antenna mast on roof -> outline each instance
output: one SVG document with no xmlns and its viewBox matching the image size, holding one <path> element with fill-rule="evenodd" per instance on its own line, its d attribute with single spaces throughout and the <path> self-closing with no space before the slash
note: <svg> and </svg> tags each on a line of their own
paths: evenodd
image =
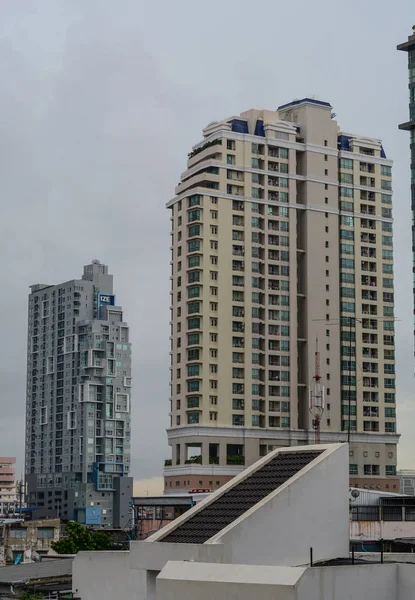
<svg viewBox="0 0 415 600">
<path fill-rule="evenodd" d="M 315 431 L 315 443 L 320 444 L 320 425 L 322 416 L 324 412 L 324 387 L 322 384 L 320 372 L 320 354 L 318 348 L 318 338 L 316 338 L 315 367 L 315 372 L 309 392 L 309 411 L 313 417 L 313 427 Z"/>
</svg>

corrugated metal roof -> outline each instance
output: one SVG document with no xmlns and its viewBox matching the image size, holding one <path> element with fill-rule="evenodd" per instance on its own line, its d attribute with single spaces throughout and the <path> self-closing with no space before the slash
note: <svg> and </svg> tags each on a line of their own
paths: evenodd
<svg viewBox="0 0 415 600">
<path fill-rule="evenodd" d="M 185 506 L 189 506 L 189 507 L 193 505 L 193 499 L 191 495 L 183 496 L 171 496 L 165 495 L 167 496 L 145 497 L 133 497 L 133 502 L 134 506 L 147 507 L 159 507 L 163 506 L 168 507 Z"/>
<path fill-rule="evenodd" d="M 233 487 L 196 513 L 159 541 L 161 542 L 202 544 L 218 533 L 287 481 L 321 454 L 322 451 L 306 451 L 302 452 L 280 452 L 270 461 Z"/>
<path fill-rule="evenodd" d="M 49 560 L 21 565 L 0 567 L 0 583 L 5 584 L 14 584 L 33 580 L 50 578 L 63 576 L 72 574 L 72 568 L 73 558 L 64 558 L 66 559 Z"/>
<path fill-rule="evenodd" d="M 381 490 L 367 490 L 359 488 L 356 488 L 359 493 L 358 497 L 352 499 L 352 506 L 379 506 L 381 497 L 389 497 L 396 498 L 405 497 L 405 495 L 401 494 L 379 491 Z"/>
</svg>

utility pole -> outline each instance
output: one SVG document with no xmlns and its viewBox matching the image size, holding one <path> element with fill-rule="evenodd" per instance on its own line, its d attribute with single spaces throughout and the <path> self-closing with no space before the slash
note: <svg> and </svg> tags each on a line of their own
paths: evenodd
<svg viewBox="0 0 415 600">
<path fill-rule="evenodd" d="M 320 354 L 318 348 L 318 338 L 316 338 L 315 367 L 315 372 L 309 394 L 309 411 L 313 417 L 313 427 L 315 431 L 315 443 L 320 445 L 320 426 L 321 420 L 324 410 L 324 387 L 322 384 L 320 372 Z"/>
<path fill-rule="evenodd" d="M 23 503 L 22 499 L 23 495 L 23 482 L 22 477 L 19 482 L 19 513 L 20 517 L 22 514 L 22 507 Z"/>
</svg>

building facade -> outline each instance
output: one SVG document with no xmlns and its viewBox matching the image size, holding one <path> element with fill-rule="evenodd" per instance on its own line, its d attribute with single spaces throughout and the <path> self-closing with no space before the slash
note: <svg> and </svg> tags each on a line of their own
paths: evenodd
<svg viewBox="0 0 415 600">
<path fill-rule="evenodd" d="M 10 514 L 8 513 L 13 512 L 16 506 L 16 484 L 15 469 L 16 457 L 0 457 L 0 516 Z"/>
<path fill-rule="evenodd" d="M 132 478 L 128 477 L 130 458 L 131 345 L 129 339 L 129 328 L 123 317 L 122 307 L 116 305 L 113 289 L 113 277 L 108 272 L 108 267 L 96 261 L 85 267 L 82 278 L 57 285 L 33 285 L 29 296 L 26 431 L 26 478 L 29 504 L 56 510 L 59 517 L 75 519 L 86 524 L 101 526 L 126 526 L 129 519 L 129 502 L 132 495 Z"/>
<path fill-rule="evenodd" d="M 203 131 L 203 140 L 193 148 L 173 199 L 167 205 L 171 210 L 171 426 L 167 432 L 173 455 L 165 463 L 165 491 L 202 487 L 214 489 L 276 447 L 314 443 L 313 423 L 308 408 L 309 389 L 315 370 L 316 338 L 320 355 L 321 375 L 326 388 L 326 407 L 321 424 L 321 442 L 350 441 L 351 485 L 397 491 L 395 388 L 394 309 L 391 161 L 386 156 L 380 140 L 341 132 L 329 103 L 306 99 L 280 106 L 277 111 L 251 110 L 222 121 L 210 123 Z"/>
<path fill-rule="evenodd" d="M 398 475 L 400 482 L 400 493 L 408 495 L 415 496 L 415 470 L 411 469 L 401 469 L 398 471 Z"/>
<path fill-rule="evenodd" d="M 413 28 L 414 33 L 408 37 L 407 41 L 397 46 L 398 50 L 407 52 L 408 56 L 408 69 L 409 81 L 408 85 L 409 91 L 409 121 L 399 125 L 399 128 L 410 132 L 410 146 L 411 178 L 411 207 L 413 216 L 412 223 L 412 242 L 413 264 L 413 276 L 415 282 L 415 25 Z M 414 336 L 415 334 L 415 284 L 414 286 Z"/>
<path fill-rule="evenodd" d="M 0 566 L 7 564 L 27 563 L 38 561 L 40 556 L 45 556 L 50 552 L 52 542 L 60 540 L 60 519 L 49 519 L 47 520 L 24 521 L 12 520 L 0 524 Z"/>
</svg>

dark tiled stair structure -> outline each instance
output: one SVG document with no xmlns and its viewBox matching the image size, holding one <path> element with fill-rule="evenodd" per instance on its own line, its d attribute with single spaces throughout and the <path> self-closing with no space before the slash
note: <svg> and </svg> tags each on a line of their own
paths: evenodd
<svg viewBox="0 0 415 600">
<path fill-rule="evenodd" d="M 274 458 L 209 504 L 165 536 L 159 542 L 178 543 L 203 544 L 246 512 L 291 478 L 321 454 L 321 450 L 300 452 L 278 453 Z"/>
</svg>

